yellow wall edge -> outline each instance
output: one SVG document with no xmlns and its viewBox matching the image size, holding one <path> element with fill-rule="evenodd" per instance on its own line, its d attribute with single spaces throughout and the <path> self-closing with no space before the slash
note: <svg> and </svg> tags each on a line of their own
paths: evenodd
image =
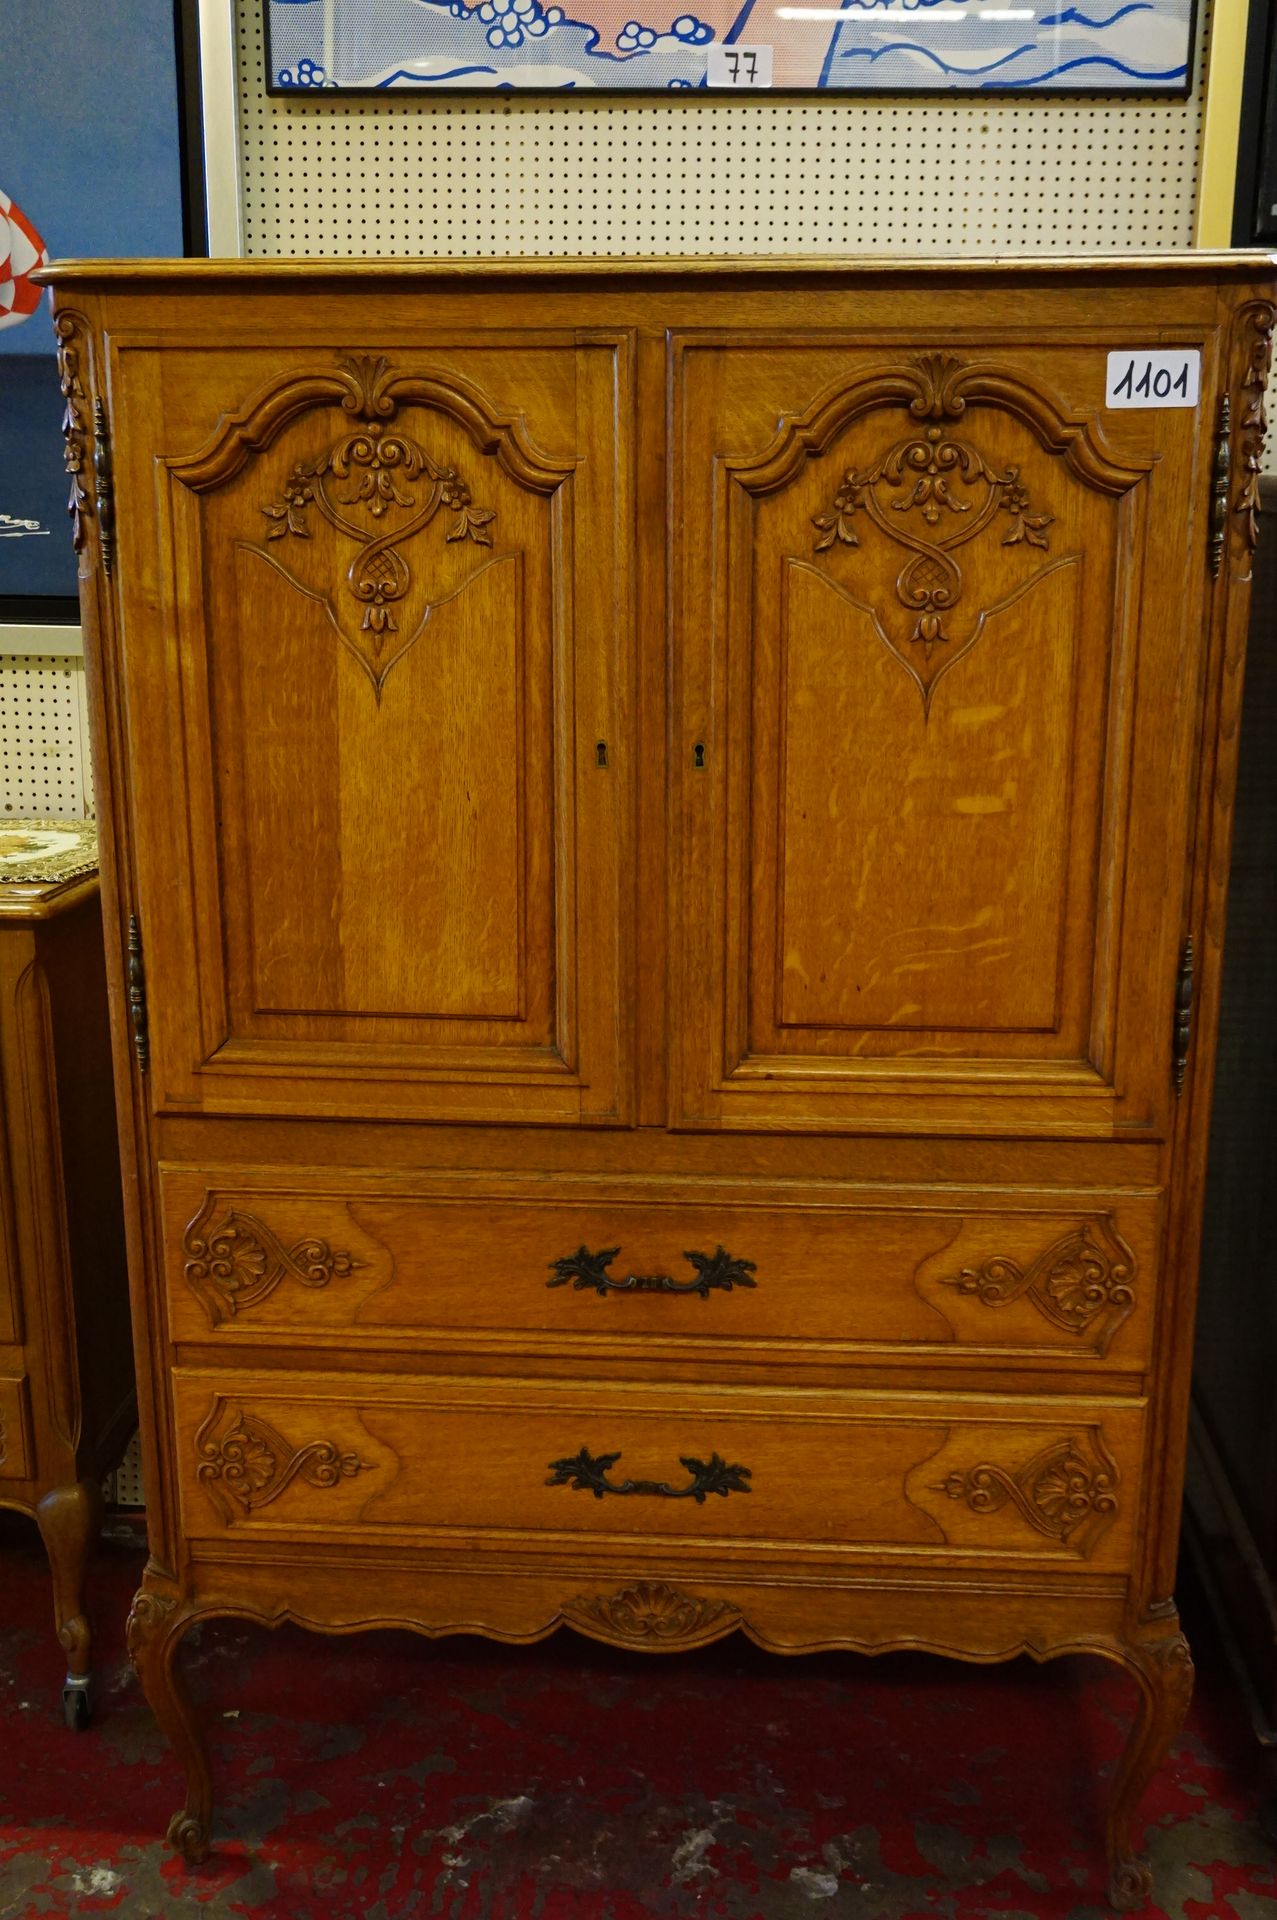
<svg viewBox="0 0 1277 1920">
<path fill-rule="evenodd" d="M 1231 241 L 1249 4 L 1249 0 L 1215 0 L 1212 22 L 1194 242 L 1198 247 L 1227 247 Z"/>
</svg>

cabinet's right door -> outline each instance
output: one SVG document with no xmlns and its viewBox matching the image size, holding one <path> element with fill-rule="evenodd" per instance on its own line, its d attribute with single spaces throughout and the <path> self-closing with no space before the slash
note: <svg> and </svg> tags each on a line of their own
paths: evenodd
<svg viewBox="0 0 1277 1920">
<path fill-rule="evenodd" d="M 1208 562 L 1211 433 L 1202 406 L 1104 412 L 1106 341 L 894 347 L 688 335 L 671 342 L 675 563 L 672 1111 L 677 1125 L 903 1131 L 1097 1134 L 1164 1127 L 1173 1097 L 1174 1003 L 1183 932 L 1188 803 Z"/>
</svg>

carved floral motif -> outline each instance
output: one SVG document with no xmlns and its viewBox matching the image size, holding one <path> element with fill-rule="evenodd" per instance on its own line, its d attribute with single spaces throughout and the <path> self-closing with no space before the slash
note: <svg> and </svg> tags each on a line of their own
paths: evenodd
<svg viewBox="0 0 1277 1920">
<path fill-rule="evenodd" d="M 230 1525 L 237 1517 L 247 1517 L 275 1501 L 298 1477 L 313 1488 L 329 1489 L 373 1467 L 352 1451 L 341 1451 L 333 1441 L 315 1441 L 296 1448 L 267 1422 L 236 1407 L 219 1437 L 214 1432 L 225 1410 L 223 1401 L 217 1399 L 194 1439 L 199 1462 L 196 1475 L 225 1522 Z"/>
<path fill-rule="evenodd" d="M 361 628 L 376 668 L 388 636 L 399 631 L 394 609 L 411 587 L 412 573 L 400 549 L 444 510 L 450 515 L 445 541 L 470 540 L 489 547 L 495 510 L 474 506 L 468 485 L 454 468 L 440 465 L 414 438 L 390 426 L 398 406 L 389 390 L 390 364 L 386 358 L 340 356 L 336 362 L 349 389 L 340 404 L 361 422 L 315 457 L 296 461 L 279 497 L 262 505 L 261 512 L 273 523 L 267 540 L 310 539 L 312 508 L 358 548 L 346 572 L 348 590 L 363 609 Z"/>
<path fill-rule="evenodd" d="M 1233 510 L 1240 519 L 1243 537 L 1251 554 L 1257 546 L 1263 447 L 1267 428 L 1265 401 L 1272 354 L 1272 338 L 1277 312 L 1269 302 L 1252 302 L 1241 311 L 1248 315 L 1255 336 L 1250 347 L 1245 373 L 1240 384 L 1240 400 L 1237 439 L 1243 477 Z"/>
<path fill-rule="evenodd" d="M 1192 1042 L 1195 965 L 1195 949 L 1193 936 L 1189 934 L 1184 941 L 1176 983 L 1172 1062 L 1172 1079 L 1177 1098 L 1183 1096 Z"/>
<path fill-rule="evenodd" d="M 726 1634 L 741 1623 L 740 1611 L 728 1602 L 691 1595 L 660 1582 L 642 1581 L 609 1596 L 578 1596 L 562 1608 L 567 1623 L 599 1632 L 606 1638 L 634 1644 L 697 1645 Z"/>
<path fill-rule="evenodd" d="M 90 461 L 87 446 L 87 399 L 81 377 L 81 351 L 77 338 L 80 316 L 62 311 L 55 320 L 58 376 L 64 407 L 61 425 L 64 439 L 64 467 L 69 479 L 68 512 L 71 521 L 73 549 L 78 553 L 83 549 L 86 538 L 85 518 L 92 510 L 90 497 L 83 479 Z"/>
<path fill-rule="evenodd" d="M 1017 467 L 997 473 L 974 445 L 937 422 L 962 415 L 966 404 L 956 387 L 963 365 L 953 357 L 925 354 L 911 363 L 920 389 L 909 411 L 934 423 L 898 441 L 872 468 L 846 470 L 830 511 L 813 516 L 815 552 L 830 550 L 836 542 L 857 547 L 856 516 L 864 514 L 894 542 L 913 550 L 897 576 L 896 593 L 903 608 L 917 615 L 910 639 L 921 646 L 925 663 L 951 636 L 944 619 L 962 597 L 963 577 L 951 551 L 980 535 L 1001 512 L 1009 517 L 1001 545 L 1048 549 L 1053 515 L 1035 509 Z M 909 518 L 917 513 L 928 531 L 919 531 Z"/>
<path fill-rule="evenodd" d="M 962 1294 L 976 1296 L 984 1307 L 1001 1308 L 1025 1296 L 1046 1318 L 1069 1333 L 1084 1334 L 1101 1321 L 1105 1340 L 1133 1307 L 1134 1257 L 1110 1229 L 1105 1229 L 1106 1245 L 1101 1243 L 1089 1222 L 1082 1224 L 1051 1244 L 1025 1268 L 1009 1256 L 993 1255 L 974 1267 L 965 1267 L 942 1283 Z"/>
<path fill-rule="evenodd" d="M 183 1234 L 184 1276 L 202 1300 L 213 1326 L 268 1297 L 286 1277 L 308 1288 L 324 1288 L 335 1278 L 346 1278 L 362 1265 L 349 1252 L 333 1248 L 324 1238 L 307 1237 L 288 1247 L 258 1218 L 237 1208 L 228 1208 L 215 1226 L 209 1225 L 218 1204 L 210 1193 Z"/>
<path fill-rule="evenodd" d="M 949 1473 L 935 1490 L 964 1503 L 974 1514 L 994 1515 L 1009 1505 L 1038 1533 L 1072 1547 L 1086 1557 L 1117 1515 L 1117 1467 L 1096 1436 L 1091 1436 L 1096 1459 L 1087 1459 L 1084 1442 L 1075 1437 L 1049 1444 L 1014 1472 L 989 1462 Z"/>
<path fill-rule="evenodd" d="M 138 1590 L 132 1603 L 126 1626 L 126 1648 L 132 1665 L 137 1671 L 140 1656 L 149 1641 L 163 1629 L 177 1604 L 175 1597 L 158 1593 L 145 1586 Z"/>
<path fill-rule="evenodd" d="M 100 554 L 104 572 L 109 578 L 113 571 L 115 546 L 114 484 L 110 435 L 104 402 L 99 396 L 94 402 L 93 461 L 96 488 Z"/>
<path fill-rule="evenodd" d="M 1211 508 L 1211 526 L 1209 546 L 1209 567 L 1213 577 L 1218 577 L 1222 566 L 1227 536 L 1232 454 L 1231 437 L 1231 401 L 1226 393 L 1220 400 L 1212 469 Z"/>
<path fill-rule="evenodd" d="M 1178 1632 L 1149 1650 L 1150 1658 L 1163 1688 L 1176 1708 L 1183 1714 L 1191 1703 L 1195 1677 L 1195 1668 L 1189 1644 L 1183 1632 Z"/>
<path fill-rule="evenodd" d="M 126 992 L 136 1060 L 140 1072 L 146 1072 L 149 1066 L 149 1028 L 145 974 L 140 927 L 137 915 L 133 913 L 129 916 L 126 953 Z"/>
</svg>

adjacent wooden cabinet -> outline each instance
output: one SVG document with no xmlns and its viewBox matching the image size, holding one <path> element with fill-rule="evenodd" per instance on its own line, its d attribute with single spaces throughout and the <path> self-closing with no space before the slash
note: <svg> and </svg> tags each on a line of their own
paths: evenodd
<svg viewBox="0 0 1277 1920">
<path fill-rule="evenodd" d="M 1192 1668 L 1172 1599 L 1196 1262 L 1274 269 L 1263 256 L 1204 255 L 1105 262 L 126 263 L 53 267 L 100 778 L 153 1556 L 129 1628 L 138 1671 L 188 1773 L 172 1839 L 197 1860 L 210 1844 L 211 1778 L 174 1654 L 191 1620 L 226 1613 L 335 1630 L 390 1622 L 529 1642 L 561 1625 L 640 1650 L 692 1647 L 739 1628 L 773 1649 L 925 1647 L 973 1660 L 1091 1650 L 1131 1670 L 1141 1704 L 1108 1818 L 1112 1898 L 1142 1904 L 1137 1805 L 1187 1706 Z M 1110 354 L 1187 356 L 1201 380 L 1197 404 L 1107 405 Z"/>
<path fill-rule="evenodd" d="M 0 818 L 0 1506 L 28 1512 L 37 1520 L 51 1564 L 55 1629 L 68 1663 L 62 1703 L 70 1727 L 87 1724 L 91 1695 L 91 1632 L 85 1597 L 86 1576 L 102 1520 L 101 1480 L 119 1462 L 136 1423 L 121 1188 L 115 1119 L 95 832 L 90 822 Z"/>
<path fill-rule="evenodd" d="M 1201 1304 L 1195 1353 L 1186 1503 L 1199 1568 L 1224 1631 L 1265 1756 L 1270 1796 L 1266 1828 L 1277 1831 L 1277 1417 L 1272 1384 L 1277 1358 L 1277 1275 L 1266 1207 L 1277 1183 L 1277 1134 L 1270 1119 L 1277 1071 L 1277 1004 L 1273 991 L 1273 936 L 1277 915 L 1277 787 L 1272 776 L 1277 733 L 1277 551 L 1270 517 L 1262 525 L 1253 592 L 1245 709 L 1240 737 L 1237 804 L 1230 877 L 1229 938 L 1221 997 L 1216 1087 L 1203 1227 Z M 1265 515 L 1277 514 L 1277 478 L 1260 483 Z"/>
</svg>

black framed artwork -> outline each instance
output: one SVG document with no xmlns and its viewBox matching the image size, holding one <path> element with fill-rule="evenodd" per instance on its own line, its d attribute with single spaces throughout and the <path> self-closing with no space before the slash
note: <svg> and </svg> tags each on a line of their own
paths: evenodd
<svg viewBox="0 0 1277 1920">
<path fill-rule="evenodd" d="M 1277 0 L 1251 0 L 1247 34 L 1232 241 L 1238 246 L 1269 245 L 1277 242 Z"/>
<path fill-rule="evenodd" d="M 63 404 L 48 298 L 30 285 L 29 273 L 45 257 L 173 256 L 205 251 L 199 171 L 195 0 L 23 0 L 4 0 L 0 10 L 0 622 L 68 622 L 76 619 L 76 565 L 70 539 L 61 430 Z"/>
</svg>

